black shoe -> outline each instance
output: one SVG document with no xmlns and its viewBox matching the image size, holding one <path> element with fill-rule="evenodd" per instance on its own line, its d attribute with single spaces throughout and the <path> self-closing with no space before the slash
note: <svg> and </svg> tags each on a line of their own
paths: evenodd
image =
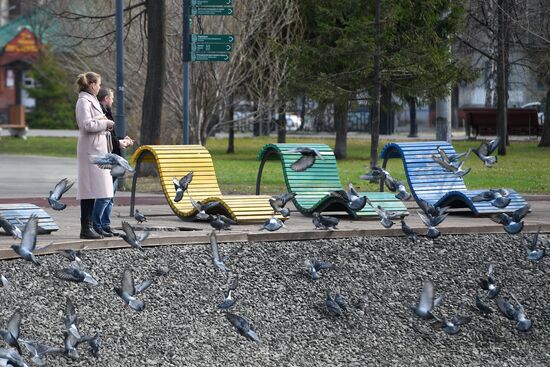
<svg viewBox="0 0 550 367">
<path fill-rule="evenodd" d="M 117 236 L 121 235 L 117 232 L 113 231 L 111 227 L 109 226 L 107 226 L 103 228 L 103 230 L 104 232 L 112 234 L 113 236 Z"/>
<path fill-rule="evenodd" d="M 106 231 L 102 228 L 94 225 L 93 227 L 96 232 L 104 237 L 113 237 L 113 234 Z"/>
<path fill-rule="evenodd" d="M 83 239 L 101 239 L 104 237 L 103 236 L 97 233 L 94 229 L 91 223 L 85 220 L 81 220 L 81 227 L 80 238 Z"/>
</svg>

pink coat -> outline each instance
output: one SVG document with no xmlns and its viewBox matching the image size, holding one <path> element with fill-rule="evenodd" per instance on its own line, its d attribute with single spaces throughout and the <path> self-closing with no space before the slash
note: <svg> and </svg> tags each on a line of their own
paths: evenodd
<svg viewBox="0 0 550 367">
<path fill-rule="evenodd" d="M 106 132 L 107 126 L 106 120 L 100 118 L 103 114 L 100 104 L 96 97 L 86 92 L 80 92 L 78 100 L 76 104 L 76 118 L 80 132 L 77 145 L 78 175 L 77 200 L 103 198 L 109 198 L 113 197 L 113 184 L 112 177 L 108 169 L 101 169 L 94 164 L 90 163 L 90 155 L 100 155 L 108 153 Z"/>
</svg>

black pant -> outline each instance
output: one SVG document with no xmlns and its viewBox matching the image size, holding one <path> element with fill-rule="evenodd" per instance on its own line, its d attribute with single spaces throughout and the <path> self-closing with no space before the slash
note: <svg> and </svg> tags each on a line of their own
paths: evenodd
<svg viewBox="0 0 550 367">
<path fill-rule="evenodd" d="M 80 200 L 81 212 L 81 219 L 82 221 L 91 222 L 92 220 L 92 216 L 95 200 L 96 199 L 83 199 L 85 200 Z"/>
</svg>

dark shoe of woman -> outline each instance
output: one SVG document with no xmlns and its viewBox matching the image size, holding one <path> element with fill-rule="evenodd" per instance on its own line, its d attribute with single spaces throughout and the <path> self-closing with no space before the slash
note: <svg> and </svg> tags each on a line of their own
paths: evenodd
<svg viewBox="0 0 550 367">
<path fill-rule="evenodd" d="M 114 236 L 118 236 L 121 235 L 117 232 L 113 231 L 111 227 L 109 226 L 107 226 L 103 228 L 103 231 L 111 234 Z"/>
<path fill-rule="evenodd" d="M 104 237 L 103 236 L 97 233 L 94 229 L 91 222 L 85 220 L 81 220 L 81 227 L 80 238 L 83 239 L 101 239 Z"/>
<path fill-rule="evenodd" d="M 93 226 L 93 228 L 95 231 L 96 232 L 104 237 L 113 237 L 113 234 L 106 231 L 102 228 L 97 226 Z"/>
</svg>

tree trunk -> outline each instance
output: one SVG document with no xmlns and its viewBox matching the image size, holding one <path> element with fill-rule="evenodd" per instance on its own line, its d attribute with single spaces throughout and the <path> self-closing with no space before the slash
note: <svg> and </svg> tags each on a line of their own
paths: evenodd
<svg viewBox="0 0 550 367">
<path fill-rule="evenodd" d="M 140 133 L 140 144 L 160 144 L 160 128 L 162 117 L 162 109 L 164 94 L 165 66 L 166 60 L 165 35 L 165 0 L 146 0 L 147 32 L 147 70 L 142 109 L 142 119 Z"/>
<path fill-rule="evenodd" d="M 410 131 L 408 137 L 418 137 L 418 129 L 416 119 L 416 97 L 409 97 L 405 100 L 407 100 L 409 106 L 410 124 Z"/>
<path fill-rule="evenodd" d="M 342 159 L 346 158 L 347 154 L 347 130 L 348 123 L 347 119 L 348 111 L 348 101 L 344 102 L 339 102 L 335 103 L 334 108 L 334 120 L 336 133 L 335 146 L 335 157 L 338 159 Z"/>
<path fill-rule="evenodd" d="M 550 147 L 550 84 L 548 84 L 547 87 L 545 107 L 544 114 L 544 122 L 542 135 L 538 146 L 541 147 Z"/>
<path fill-rule="evenodd" d="M 451 90 L 451 127 L 457 129 L 455 128 L 459 128 L 460 123 L 458 115 L 459 103 L 459 87 L 458 85 L 454 85 Z"/>
<path fill-rule="evenodd" d="M 225 118 L 230 120 L 228 138 L 228 145 L 226 153 L 231 154 L 235 152 L 234 141 L 235 130 L 234 127 L 234 105 L 232 99 L 229 104 L 226 108 Z"/>
<path fill-rule="evenodd" d="M 498 155 L 505 155 L 508 135 L 507 126 L 507 111 L 508 91 L 507 84 L 509 68 L 508 55 L 508 17 L 509 11 L 508 0 L 498 0 L 498 7 L 497 11 L 498 17 L 497 44 L 497 111 L 497 136 L 500 140 L 498 151 Z"/>
<path fill-rule="evenodd" d="M 286 124 L 286 117 L 285 106 L 283 105 L 278 108 L 277 130 L 277 143 L 282 144 L 282 143 L 286 143 L 286 131 L 287 133 Z"/>
<path fill-rule="evenodd" d="M 379 129 L 380 125 L 380 82 L 381 84 L 380 75 L 380 41 L 381 29 L 380 21 L 381 5 L 381 0 L 375 0 L 375 18 L 376 40 L 376 48 L 374 58 L 374 67 L 373 72 L 374 80 L 373 103 L 374 103 L 373 112 L 373 116 L 371 126 L 371 140 L 370 163 L 371 168 L 377 166 L 378 162 Z"/>
<path fill-rule="evenodd" d="M 305 130 L 304 129 L 305 122 L 306 108 L 307 97 L 306 94 L 303 94 L 301 100 L 301 105 L 300 116 L 301 122 L 300 126 L 298 130 L 301 131 Z"/>
</svg>

